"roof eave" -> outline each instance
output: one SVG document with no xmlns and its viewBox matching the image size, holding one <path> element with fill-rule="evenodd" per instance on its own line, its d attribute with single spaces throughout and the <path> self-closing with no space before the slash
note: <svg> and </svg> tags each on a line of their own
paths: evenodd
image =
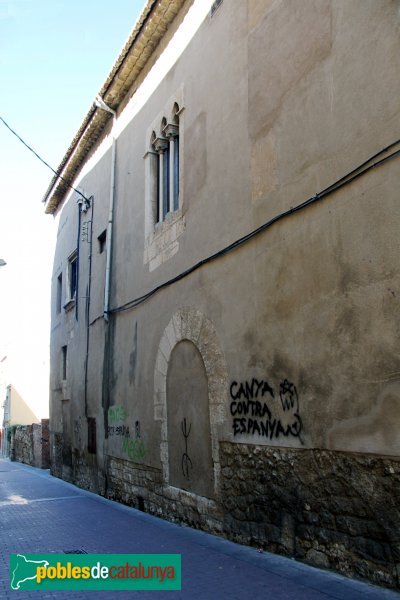
<svg viewBox="0 0 400 600">
<path fill-rule="evenodd" d="M 142 72 L 159 43 L 186 0 L 148 0 L 132 31 L 98 94 L 114 111 L 118 110 L 138 76 Z M 93 150 L 104 131 L 111 114 L 103 110 L 98 109 L 93 102 L 78 131 L 73 139 L 50 184 L 43 198 L 46 214 L 54 214 L 62 204 L 69 190 L 84 164 L 89 154 Z"/>
</svg>

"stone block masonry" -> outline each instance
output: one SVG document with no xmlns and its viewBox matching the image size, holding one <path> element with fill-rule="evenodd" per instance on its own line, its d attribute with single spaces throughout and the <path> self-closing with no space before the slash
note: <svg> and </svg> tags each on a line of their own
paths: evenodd
<svg viewBox="0 0 400 600">
<path fill-rule="evenodd" d="M 181 489 L 163 484 L 161 470 L 115 458 L 110 458 L 108 467 L 107 488 L 107 497 L 113 500 L 118 501 L 175 523 L 184 523 L 194 528 L 204 530 L 217 535 L 223 535 L 222 526 L 222 516 L 216 502 Z"/>
<path fill-rule="evenodd" d="M 369 580 L 376 584 L 391 587 L 400 587 L 400 462 L 393 459 L 318 450 L 303 450 L 281 449 L 239 444 L 221 443 L 221 507 L 224 515 L 223 530 L 228 537 L 240 543 L 255 545 L 271 551 L 290 556 L 320 567 L 334 569 L 344 574 Z"/>
<path fill-rule="evenodd" d="M 24 426 L 17 426 L 15 430 L 12 446 L 12 459 L 33 466 L 46 469 L 50 467 L 49 448 L 49 419 L 42 419 L 41 423 Z"/>
<path fill-rule="evenodd" d="M 161 470 L 115 458 L 109 457 L 106 496 L 157 516 L 226 537 L 236 542 L 292 557 L 318 567 L 332 569 L 348 576 L 364 579 L 381 586 L 400 589 L 400 462 L 391 458 L 318 450 L 299 450 L 220 442 L 221 469 L 220 492 L 213 500 L 164 484 Z"/>
</svg>

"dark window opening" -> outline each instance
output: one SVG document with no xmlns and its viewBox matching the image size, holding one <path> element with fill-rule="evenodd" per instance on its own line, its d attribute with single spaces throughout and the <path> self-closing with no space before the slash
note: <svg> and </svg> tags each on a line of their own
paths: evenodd
<svg viewBox="0 0 400 600">
<path fill-rule="evenodd" d="M 61 313 L 62 301 L 62 274 L 59 274 L 58 278 L 57 279 L 57 290 L 56 305 L 56 309 L 57 313 Z"/>
<path fill-rule="evenodd" d="M 173 159 L 174 163 L 174 188 L 173 186 L 174 191 L 173 206 L 174 211 L 177 211 L 179 208 L 179 135 L 175 137 L 174 150 L 174 155 Z"/>
<path fill-rule="evenodd" d="M 160 187 L 159 183 L 160 175 L 160 164 L 157 155 L 157 164 L 156 181 L 157 187 L 156 208 L 156 221 L 157 223 L 161 221 L 163 219 L 162 218 L 160 214 Z"/>
<path fill-rule="evenodd" d="M 69 284 L 69 300 L 73 300 L 75 297 L 77 288 L 78 276 L 78 261 L 77 254 L 76 252 L 70 257 L 68 266 Z"/>
<path fill-rule="evenodd" d="M 100 254 L 104 252 L 106 248 L 106 242 L 107 232 L 105 229 L 98 237 L 98 242 L 99 246 L 98 246 Z"/>
<path fill-rule="evenodd" d="M 63 346 L 62 349 L 62 379 L 65 381 L 67 378 L 67 346 Z"/>
<path fill-rule="evenodd" d="M 164 220 L 166 215 L 169 211 L 169 183 L 170 153 L 168 147 L 163 154 L 163 180 L 162 184 L 163 190 L 163 211 L 162 220 Z"/>
<path fill-rule="evenodd" d="M 87 421 L 88 425 L 88 452 L 92 454 L 96 454 L 97 450 L 96 445 L 96 419 L 91 417 L 88 417 Z"/>
</svg>

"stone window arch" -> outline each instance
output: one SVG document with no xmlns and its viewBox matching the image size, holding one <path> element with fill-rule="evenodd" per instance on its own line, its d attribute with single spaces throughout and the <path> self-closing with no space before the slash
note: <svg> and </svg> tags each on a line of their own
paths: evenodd
<svg viewBox="0 0 400 600">
<path fill-rule="evenodd" d="M 179 126 L 179 122 L 180 110 L 179 104 L 176 102 L 175 102 L 172 109 L 171 116 L 171 123 L 172 123 Z"/>
</svg>

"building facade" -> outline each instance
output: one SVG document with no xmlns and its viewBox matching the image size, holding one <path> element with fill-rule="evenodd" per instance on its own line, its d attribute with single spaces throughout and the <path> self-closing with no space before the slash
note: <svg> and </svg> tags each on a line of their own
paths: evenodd
<svg viewBox="0 0 400 600">
<path fill-rule="evenodd" d="M 6 394 L 2 408 L 2 425 L 0 439 L 0 455 L 8 458 L 11 454 L 11 443 L 13 435 L 17 426 L 20 425 L 24 426 L 41 423 L 39 419 L 13 385 L 10 384 L 6 386 Z"/>
<path fill-rule="evenodd" d="M 399 235 L 399 178 L 400 6 L 396 0 L 293 0 L 152 0 L 147 2 L 124 48 L 73 141 L 45 196 L 46 211 L 57 216 L 58 238 L 54 262 L 51 342 L 50 437 L 52 473 L 83 487 L 157 515 L 390 587 L 400 586 L 400 478 Z"/>
</svg>

